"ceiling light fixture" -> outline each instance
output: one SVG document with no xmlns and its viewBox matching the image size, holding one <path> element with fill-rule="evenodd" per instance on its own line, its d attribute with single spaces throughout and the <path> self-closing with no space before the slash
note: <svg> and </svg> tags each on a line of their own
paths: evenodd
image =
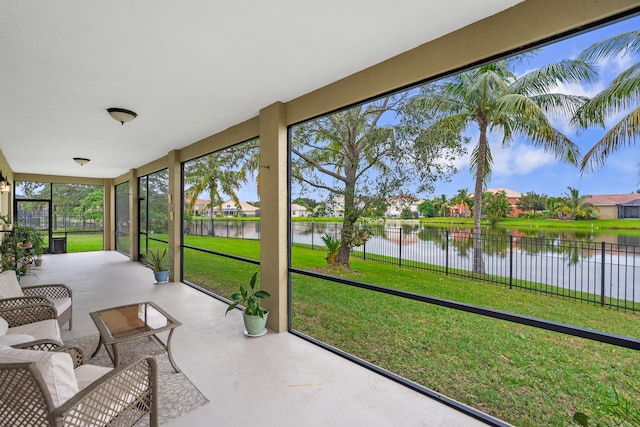
<svg viewBox="0 0 640 427">
<path fill-rule="evenodd" d="M 74 157 L 73 160 L 77 163 L 82 166 L 90 162 L 90 159 L 86 158 L 84 158 Z"/>
<path fill-rule="evenodd" d="M 137 117 L 137 113 L 126 109 L 120 108 L 108 108 L 107 111 L 111 117 L 118 121 L 123 125 L 124 123 L 132 120 Z"/>
<path fill-rule="evenodd" d="M 0 170 L 0 192 L 10 192 L 11 189 L 11 185 L 7 177 L 4 177 L 4 176 Z"/>
</svg>

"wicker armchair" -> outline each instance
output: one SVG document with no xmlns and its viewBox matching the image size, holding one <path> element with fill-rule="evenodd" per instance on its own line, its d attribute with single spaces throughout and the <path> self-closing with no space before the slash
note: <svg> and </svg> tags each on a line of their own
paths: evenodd
<svg viewBox="0 0 640 427">
<path fill-rule="evenodd" d="M 21 305 L 50 304 L 54 306 L 56 310 L 59 325 L 62 326 L 68 322 L 70 331 L 72 328 L 72 307 L 73 303 L 72 292 L 70 288 L 63 284 L 49 284 L 21 287 L 18 282 L 14 271 L 8 270 L 0 273 L 0 309 L 17 307 Z"/>
<path fill-rule="evenodd" d="M 39 302 L 34 304 L 27 304 L 19 305 L 7 308 L 0 306 L 0 317 L 4 318 L 9 324 L 10 327 L 14 327 L 49 319 L 57 319 L 57 313 L 54 306 L 49 302 Z"/>
<path fill-rule="evenodd" d="M 85 386 L 63 403 L 56 407 L 44 375 L 36 362 L 0 363 L 0 425 L 59 426 L 133 426 L 148 415 L 151 427 L 157 427 L 157 368 L 155 358 L 147 357 L 122 365 L 115 369 L 96 367 L 102 375 Z M 71 355 L 71 362 L 67 357 L 64 363 L 73 364 L 76 373 L 83 367 L 92 367 L 92 365 L 83 365 L 82 349 L 75 347 L 60 347 L 52 352 L 30 352 L 50 355 L 56 352 L 63 351 Z M 7 350 L 0 349 L 0 359 Z M 14 353 L 29 351 L 11 349 Z"/>
<path fill-rule="evenodd" d="M 56 311 L 52 304 L 48 303 L 39 303 L 41 304 L 24 305 L 8 308 L 0 309 L 0 344 L 8 345 L 12 346 L 18 343 L 41 340 L 54 342 L 58 346 L 62 344 L 61 336 Z M 50 350 L 51 348 L 43 344 L 42 348 L 33 347 L 35 349 Z"/>
<path fill-rule="evenodd" d="M 56 308 L 58 316 L 57 317 L 59 325 L 62 326 L 68 322 L 68 327 L 70 331 L 72 328 L 72 309 L 73 301 L 72 290 L 67 285 L 61 284 L 46 284 L 42 285 L 26 286 L 22 288 L 26 298 L 45 298 L 52 302 Z M 59 303 L 63 303 L 67 298 L 69 302 L 68 306 L 63 310 L 58 309 Z"/>
</svg>

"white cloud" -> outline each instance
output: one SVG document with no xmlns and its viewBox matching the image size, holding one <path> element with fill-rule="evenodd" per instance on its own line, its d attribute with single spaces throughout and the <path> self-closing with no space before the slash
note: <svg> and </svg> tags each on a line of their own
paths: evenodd
<svg viewBox="0 0 640 427">
<path fill-rule="evenodd" d="M 493 173 L 496 178 L 518 175 L 525 175 L 541 167 L 557 162 L 554 155 L 537 148 L 520 144 L 513 144 L 511 147 L 506 149 L 499 146 L 492 147 L 492 152 L 494 164 L 493 169 Z"/>
<path fill-rule="evenodd" d="M 597 65 L 600 67 L 601 73 L 614 76 L 625 70 L 635 62 L 639 59 L 634 55 L 630 53 L 625 51 L 626 52 L 621 52 L 614 56 L 610 56 L 598 62 Z"/>
</svg>

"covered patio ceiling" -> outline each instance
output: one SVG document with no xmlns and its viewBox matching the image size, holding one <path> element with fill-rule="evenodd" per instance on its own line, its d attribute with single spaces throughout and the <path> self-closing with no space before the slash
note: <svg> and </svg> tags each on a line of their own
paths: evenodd
<svg viewBox="0 0 640 427">
<path fill-rule="evenodd" d="M 209 0 L 110 2 L 67 0 L 53 2 L 8 0 L 0 5 L 0 148 L 14 172 L 104 178 L 110 179 L 257 115 L 260 109 L 278 101 L 285 102 L 519 3 L 521 0 L 452 0 L 445 2 L 410 0 L 400 3 L 364 0 L 308 2 L 289 0 L 226 2 Z M 138 112 L 138 118 L 123 126 L 109 117 L 105 109 L 118 106 Z M 83 167 L 73 162 L 72 157 L 90 158 L 91 162 Z"/>
</svg>

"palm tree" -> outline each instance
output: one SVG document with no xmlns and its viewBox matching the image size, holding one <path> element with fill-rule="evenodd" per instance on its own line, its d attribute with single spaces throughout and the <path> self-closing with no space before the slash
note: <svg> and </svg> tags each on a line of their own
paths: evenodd
<svg viewBox="0 0 640 427">
<path fill-rule="evenodd" d="M 635 62 L 616 77 L 609 86 L 592 98 L 579 112 L 574 121 L 584 128 L 592 126 L 599 126 L 605 128 L 605 118 L 624 112 L 628 113 L 606 133 L 585 155 L 580 166 L 582 172 L 603 166 L 609 155 L 624 146 L 635 144 L 640 134 L 640 105 L 638 101 L 640 97 L 640 62 Z M 581 53 L 580 58 L 586 61 L 601 61 L 619 54 L 635 55 L 640 54 L 640 31 L 636 30 L 603 40 L 592 45 Z"/>
<path fill-rule="evenodd" d="M 236 192 L 241 186 L 247 182 L 246 174 L 240 171 L 236 171 L 232 169 L 235 164 L 237 155 L 227 149 L 207 155 L 189 162 L 185 169 L 185 183 L 188 187 L 185 191 L 185 196 L 189 198 L 188 211 L 192 212 L 194 204 L 196 203 L 198 195 L 204 192 L 209 192 L 210 202 L 208 206 L 210 210 L 210 216 L 213 217 L 213 210 L 216 206 L 220 207 L 224 201 L 223 194 L 232 198 L 239 212 L 240 202 Z"/>
<path fill-rule="evenodd" d="M 587 99 L 583 97 L 551 92 L 560 83 L 575 83 L 592 81 L 596 74 L 590 65 L 581 60 L 566 60 L 537 69 L 519 77 L 512 71 L 519 58 L 511 58 L 482 66 L 453 76 L 443 82 L 445 89 L 443 96 L 427 96 L 423 98 L 424 106 L 431 113 L 440 113 L 442 118 L 431 126 L 452 129 L 463 135 L 471 126 L 476 127 L 479 134 L 478 141 L 472 153 L 471 168 L 475 175 L 473 211 L 474 223 L 474 273 L 484 273 L 480 235 L 480 222 L 482 215 L 482 195 L 483 185 L 490 180 L 492 164 L 491 148 L 489 140 L 489 131 L 502 133 L 502 147 L 509 147 L 516 135 L 525 137 L 529 143 L 553 153 L 560 159 L 576 165 L 580 154 L 578 147 L 565 135 L 552 126 L 547 115 L 553 113 L 555 118 L 564 116 L 571 118 Z"/>
<path fill-rule="evenodd" d="M 447 216 L 449 205 L 449 201 L 444 193 L 441 196 L 434 198 L 432 202 L 434 206 L 436 212 L 438 216 L 445 217 Z"/>
<path fill-rule="evenodd" d="M 460 205 L 468 209 L 473 206 L 473 198 L 470 194 L 466 188 L 464 189 L 459 189 L 455 196 L 451 199 L 451 203 L 455 205 Z"/>
<path fill-rule="evenodd" d="M 587 218 L 595 215 L 596 208 L 591 203 L 585 203 L 585 200 L 591 196 L 587 195 L 580 195 L 578 190 L 571 187 L 567 187 L 569 191 L 563 194 L 564 197 L 561 202 L 557 205 L 556 209 L 564 219 L 574 220 L 580 218 Z"/>
</svg>

